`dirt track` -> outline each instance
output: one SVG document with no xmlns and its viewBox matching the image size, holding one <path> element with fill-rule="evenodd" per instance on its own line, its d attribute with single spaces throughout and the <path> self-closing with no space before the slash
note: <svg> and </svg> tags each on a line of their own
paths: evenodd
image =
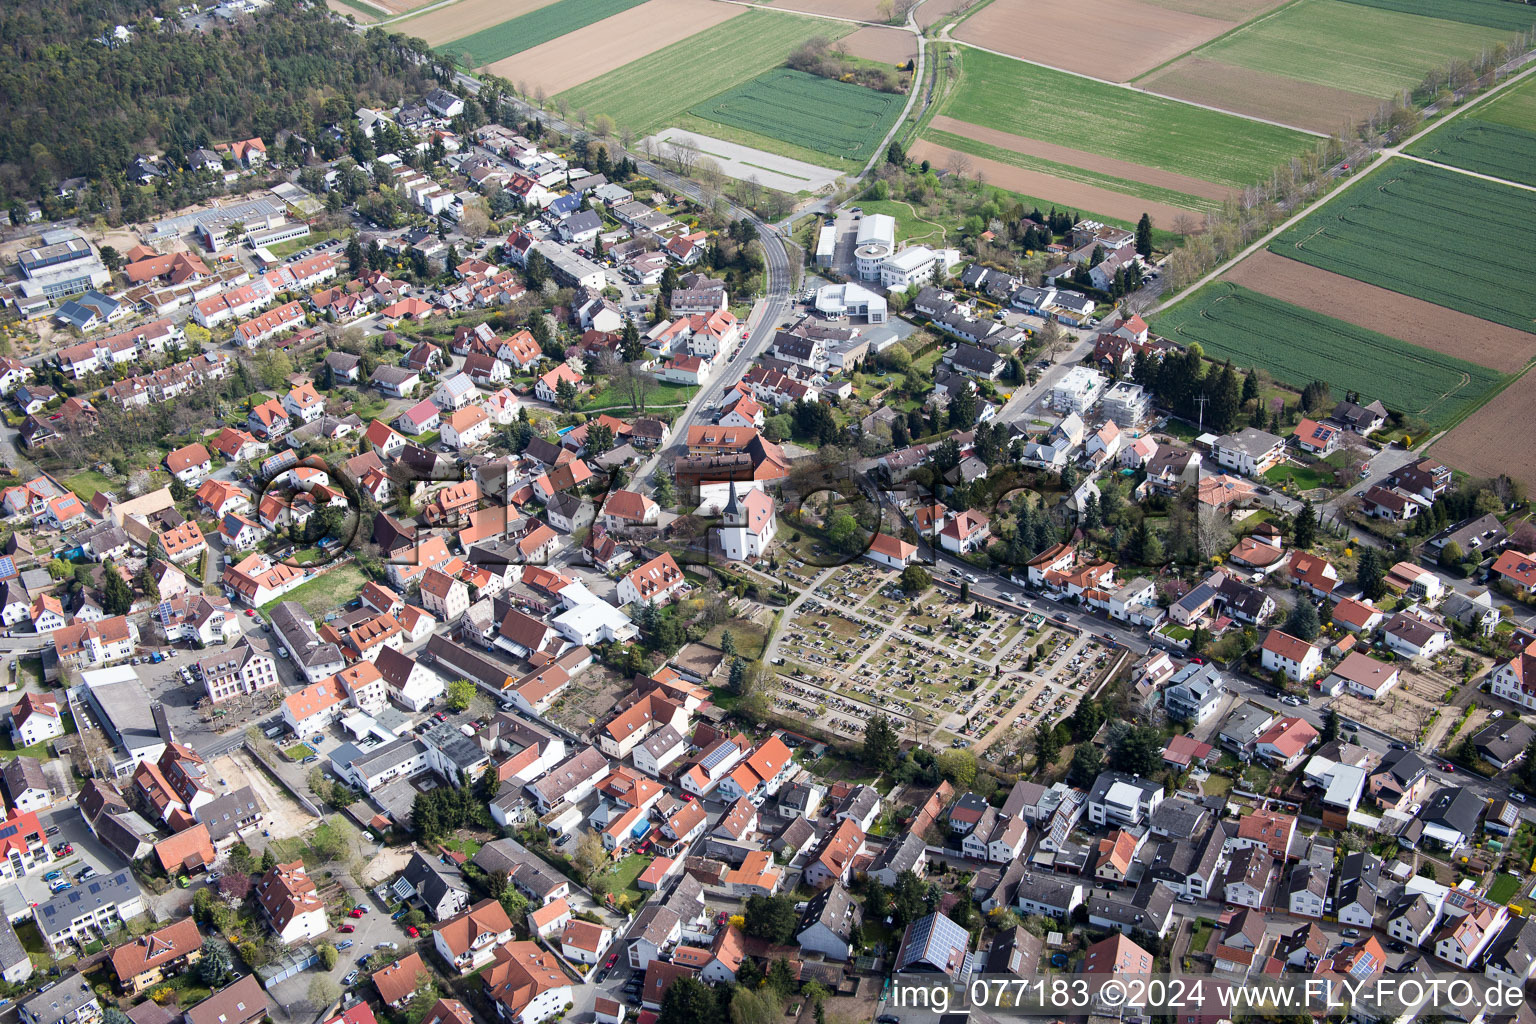
<svg viewBox="0 0 1536 1024">
<path fill-rule="evenodd" d="M 1222 276 L 1227 280 L 1278 299 L 1435 351 L 1454 356 L 1507 374 L 1518 369 L 1536 354 L 1536 336 L 1308 265 L 1262 249 Z"/>
<path fill-rule="evenodd" d="M 1381 103 L 1379 99 L 1361 94 L 1190 56 L 1137 84 L 1150 91 L 1177 98 L 1210 105 L 1315 131 L 1332 132 L 1347 124 L 1355 124 L 1377 110 Z"/>
<path fill-rule="evenodd" d="M 461 0 L 453 5 L 395 24 L 392 30 L 423 39 L 429 46 L 438 46 L 546 6 L 554 0 Z"/>
<path fill-rule="evenodd" d="M 549 96 L 565 91 L 746 12 L 748 8 L 735 4 L 718 3 L 713 0 L 652 0 L 490 65 L 491 72 L 532 89 L 541 87 Z"/>
<path fill-rule="evenodd" d="M 1529 372 L 1460 424 L 1432 446 L 1429 453 L 1449 465 L 1473 476 L 1492 477 L 1502 473 L 1525 484 L 1528 490 L 1536 492 L 1536 448 L 1529 443 L 1528 425 L 1532 409 L 1536 407 L 1536 372 Z"/>
<path fill-rule="evenodd" d="M 1131 180 L 1217 201 L 1224 200 L 1231 190 L 1225 186 L 1176 173 L 1086 152 L 964 122 L 945 115 L 938 115 L 930 122 L 934 130 L 942 131 L 1015 152 L 1124 179 Z"/>
<path fill-rule="evenodd" d="M 987 7 L 963 21 L 951 34 L 956 39 L 1070 71 L 1114 81 L 1127 81 L 1231 29 L 1239 22 L 1159 7 L 1137 0 L 994 0 Z"/>
<path fill-rule="evenodd" d="M 947 168 L 956 154 L 968 162 L 972 173 L 980 171 L 986 183 L 1060 206 L 1066 206 L 1083 213 L 1092 213 L 1134 223 L 1144 213 L 1148 213 L 1156 223 L 1171 224 L 1180 217 L 1195 215 L 1193 211 L 1155 202 L 995 161 L 975 157 L 919 140 L 908 152 L 914 160 L 928 159 L 936 168 Z"/>
<path fill-rule="evenodd" d="M 837 45 L 854 56 L 895 65 L 916 57 L 917 51 L 916 39 L 912 33 L 893 28 L 864 27 L 839 40 Z"/>
<path fill-rule="evenodd" d="M 886 20 L 879 11 L 881 0 L 775 0 L 761 4 L 763 9 L 790 12 L 798 12 L 825 15 L 832 17 L 880 23 Z"/>
</svg>

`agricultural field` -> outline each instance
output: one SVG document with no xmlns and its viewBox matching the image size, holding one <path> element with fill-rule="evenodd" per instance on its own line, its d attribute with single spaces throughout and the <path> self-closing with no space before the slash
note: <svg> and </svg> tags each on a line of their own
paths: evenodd
<svg viewBox="0 0 1536 1024">
<path fill-rule="evenodd" d="M 693 107 L 691 113 L 699 117 L 851 161 L 865 162 L 873 155 L 906 103 L 903 94 L 879 92 L 865 87 L 831 80 L 788 68 L 773 69 Z"/>
<path fill-rule="evenodd" d="M 1532 408 L 1536 408 L 1536 372 L 1528 372 L 1466 418 L 1432 446 L 1432 454 L 1452 467 L 1476 477 L 1493 477 L 1502 473 L 1522 482 L 1530 489 L 1536 489 L 1536 447 L 1529 443 L 1528 432 L 1518 426 L 1529 422 Z"/>
<path fill-rule="evenodd" d="M 1444 67 L 1451 59 L 1474 57 L 1482 48 L 1507 39 L 1508 31 L 1450 18 L 1429 17 L 1339 0 L 1301 0 L 1259 17 L 1136 80 L 1137 84 L 1154 92 L 1328 134 L 1359 122 L 1391 97 L 1418 86 L 1428 70 Z"/>
<path fill-rule="evenodd" d="M 896 65 L 915 59 L 917 52 L 916 37 L 909 32 L 893 28 L 863 27 L 841 40 L 842 47 L 851 56 L 884 64 Z"/>
<path fill-rule="evenodd" d="M 1128 81 L 1238 26 L 1249 13 L 1233 12 L 1239 16 L 1192 13 L 1139 0 L 995 0 L 961 22 L 951 33 L 952 37 L 979 46 L 1109 81 Z M 1042 48 L 1039 41 L 1078 39 L 1090 25 L 1093 33 L 1091 45 L 1063 45 Z M 1282 1 L 1272 0 L 1267 7 Z"/>
<path fill-rule="evenodd" d="M 1528 79 L 1457 117 L 1410 146 L 1407 151 L 1413 155 L 1519 183 L 1536 186 L 1536 79 Z"/>
<path fill-rule="evenodd" d="M 1536 334 L 1536 236 L 1513 226 L 1536 223 L 1536 193 L 1414 161 L 1395 159 L 1371 173 L 1370 177 L 1273 240 L 1269 247 L 1274 253 L 1513 328 Z"/>
<path fill-rule="evenodd" d="M 973 155 L 1096 185 L 1189 210 L 1215 211 L 1231 191 L 1224 187 L 1173 173 L 967 124 L 940 115 L 933 119 L 926 134 L 935 143 Z"/>
<path fill-rule="evenodd" d="M 647 55 L 557 96 L 573 110 L 586 110 L 589 115 L 605 114 L 640 135 L 668 126 L 691 128 L 695 125 L 675 123 L 677 118 L 694 106 L 741 83 L 782 65 L 791 52 L 814 35 L 836 39 L 852 30 L 853 26 L 824 20 L 752 9 L 744 14 Z M 765 148 L 759 141 L 728 137 L 728 141 Z"/>
<path fill-rule="evenodd" d="M 399 31 L 407 35 L 420 38 L 430 45 L 436 47 L 549 5 L 555 0 L 459 0 L 455 3 L 399 21 Z"/>
<path fill-rule="evenodd" d="M 1208 356 L 1268 370 L 1277 380 L 1299 388 L 1317 379 L 1329 383 L 1336 394 L 1352 389 L 1382 402 L 1390 409 L 1425 419 L 1433 425 L 1449 423 L 1483 400 L 1502 378 L 1493 370 L 1422 348 L 1223 281 L 1194 293 L 1151 325 L 1156 332 L 1184 344 L 1199 342 Z"/>
<path fill-rule="evenodd" d="M 617 69 L 641 57 L 681 41 L 747 12 L 745 7 L 708 0 L 651 0 L 492 64 L 488 70 L 513 82 L 524 95 L 556 95 Z"/>
<path fill-rule="evenodd" d="M 639 5 L 646 0 L 557 0 L 555 2 L 438 46 L 438 50 L 464 63 L 469 68 L 483 67 L 555 39 Z"/>
<path fill-rule="evenodd" d="M 1367 7 L 1338 0 L 1301 0 L 1196 50 L 1196 56 L 1234 66 L 1385 99 L 1420 85 L 1427 70 L 1444 66 L 1451 57 L 1474 57 L 1483 47 L 1507 40 L 1507 32 L 1482 26 Z"/>
<path fill-rule="evenodd" d="M 1342 0 L 1340 1 L 1382 10 L 1421 15 L 1499 29 L 1512 32 L 1528 28 L 1536 23 L 1536 9 L 1506 0 Z"/>
<path fill-rule="evenodd" d="M 1070 167 L 1057 168 L 1061 173 L 1018 166 L 1017 157 L 1004 162 L 948 148 L 928 139 L 921 139 L 907 150 L 913 160 L 928 160 L 932 166 L 979 177 L 987 183 L 1021 195 L 1046 195 L 1054 205 L 1100 214 L 1122 221 L 1134 222 L 1146 212 L 1158 223 L 1170 224 L 1179 218 L 1190 216 L 1197 204 L 1175 205 L 1139 197 L 1149 191 L 1142 185 L 1131 191 L 1119 191 L 1083 180 L 1087 176 Z"/>
<path fill-rule="evenodd" d="M 1306 149 L 1312 138 L 1297 131 L 1256 122 L 1176 101 L 1090 80 L 966 47 L 961 53 L 961 80 L 942 113 L 964 122 L 1183 175 L 1220 186 L 1240 188 L 1269 177 L 1275 166 Z"/>
<path fill-rule="evenodd" d="M 1536 353 L 1536 336 L 1292 260 L 1261 249 L 1223 275 L 1223 280 L 1402 341 L 1476 363 L 1502 373 L 1519 371 Z"/>
</svg>

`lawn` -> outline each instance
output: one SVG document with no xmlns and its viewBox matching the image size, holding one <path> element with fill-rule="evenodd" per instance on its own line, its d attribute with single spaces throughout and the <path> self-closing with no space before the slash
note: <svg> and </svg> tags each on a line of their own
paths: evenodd
<svg viewBox="0 0 1536 1024">
<path fill-rule="evenodd" d="M 852 25 L 785 14 L 753 10 L 650 54 L 557 96 L 572 109 L 611 115 L 619 124 L 643 134 L 668 126 L 672 118 L 742 82 L 780 66 L 792 51 L 814 35 L 835 39 L 852 30 Z M 562 0 L 560 7 L 578 0 Z"/>
<path fill-rule="evenodd" d="M 464 838 L 462 839 L 451 839 L 442 841 L 438 844 L 447 849 L 463 854 L 468 857 L 473 858 L 479 851 L 483 844 L 473 839 Z"/>
<path fill-rule="evenodd" d="M 1281 484 L 1289 482 L 1297 489 L 1308 490 L 1332 485 L 1333 477 L 1331 473 L 1325 474 L 1311 467 L 1282 464 L 1273 467 L 1264 473 L 1264 478 L 1272 483 Z"/>
<path fill-rule="evenodd" d="M 638 854 L 630 854 L 619 861 L 610 873 L 611 886 L 610 891 L 614 893 L 628 892 L 634 902 L 644 899 L 647 894 L 636 887 L 635 882 L 639 874 L 643 872 L 654 858 L 650 856 Z"/>
<path fill-rule="evenodd" d="M 863 162 L 873 155 L 904 106 L 904 94 L 883 92 L 786 68 L 776 68 L 723 92 L 692 108 L 691 113 L 703 118 L 855 162 Z"/>
<path fill-rule="evenodd" d="M 556 2 L 442 45 L 435 49 L 472 68 L 487 65 L 524 51 L 639 5 L 646 0 L 558 0 Z"/>
<path fill-rule="evenodd" d="M 1536 8 L 1502 0 L 1341 0 L 1349 3 L 1384 10 L 1415 14 L 1512 31 L 1526 29 L 1536 22 Z"/>
<path fill-rule="evenodd" d="M 291 761 L 296 762 L 300 762 L 305 758 L 314 754 L 315 752 L 310 746 L 304 743 L 299 743 L 283 749 L 282 753 Z"/>
<path fill-rule="evenodd" d="M 1207 947 L 1214 931 L 1214 922 L 1203 918 L 1196 920 L 1193 928 L 1189 952 L 1194 953 L 1203 953 Z"/>
<path fill-rule="evenodd" d="M 1508 873 L 1500 873 L 1487 890 L 1487 897 L 1491 902 L 1501 905 L 1505 905 L 1518 894 L 1520 887 L 1520 880 L 1518 876 Z"/>
<path fill-rule="evenodd" d="M 1183 344 L 1199 341 L 1208 356 L 1233 359 L 1238 365 L 1263 368 L 1281 381 L 1301 388 L 1315 380 L 1328 381 L 1337 395 L 1351 389 L 1376 397 L 1391 409 L 1421 417 L 1433 424 L 1449 423 L 1481 401 L 1501 380 L 1495 371 L 1410 344 L 1220 281 L 1192 295 L 1155 321 L 1154 330 Z"/>
<path fill-rule="evenodd" d="M 50 759 L 49 747 L 57 738 L 43 741 L 33 745 L 19 748 L 15 747 L 10 732 L 0 733 L 0 760 L 20 756 L 27 756 L 42 760 Z M 65 709 L 61 711 L 61 719 L 66 736 L 78 731 L 70 711 Z"/>
<path fill-rule="evenodd" d="M 286 594 L 260 607 L 260 613 L 268 619 L 276 605 L 284 601 L 294 601 L 300 603 L 313 618 L 319 619 L 329 612 L 336 611 L 357 596 L 367 579 L 355 563 L 345 562 L 312 579 Z"/>
<path fill-rule="evenodd" d="M 731 634 L 738 654 L 746 660 L 753 661 L 761 657 L 767 640 L 767 630 L 755 622 L 738 619 L 734 619 L 713 628 L 704 638 L 703 643 L 719 648 L 722 635 L 729 630 Z"/>
<path fill-rule="evenodd" d="M 83 502 L 89 502 L 98 492 L 112 490 L 116 485 L 113 479 L 95 470 L 85 470 L 70 476 L 63 477 L 61 481 Z"/>
<path fill-rule="evenodd" d="M 1311 146 L 1311 136 L 1034 65 L 966 47 L 962 52 L 962 82 L 942 112 L 963 121 L 1235 187 L 1243 187 L 1270 176 L 1275 167 Z"/>
<path fill-rule="evenodd" d="M 1405 160 L 1391 160 L 1345 194 L 1278 237 L 1268 246 L 1273 252 L 1328 270 L 1527 332 L 1536 333 L 1536 235 L 1509 227 L 1536 223 L 1536 193 Z"/>
<path fill-rule="evenodd" d="M 1385 99 L 1418 86 L 1429 69 L 1443 67 L 1451 57 L 1474 57 L 1483 47 L 1506 41 L 1508 32 L 1482 26 L 1328 0 L 1303 0 L 1266 17 L 1262 17 L 1193 51 L 1196 57 Z"/>
<path fill-rule="evenodd" d="M 934 130 L 924 136 L 934 143 L 979 157 L 1053 175 L 1062 179 L 1104 188 L 1153 201 L 1193 210 L 1217 212 L 1222 204 L 1218 200 L 1202 198 L 1173 190 L 1113 176 L 1024 154 L 952 133 Z"/>
<path fill-rule="evenodd" d="M 268 251 L 274 256 L 281 259 L 305 249 L 309 249 L 331 239 L 341 237 L 347 237 L 347 233 L 342 231 L 320 231 L 313 232 L 308 236 L 267 247 Z"/>
<path fill-rule="evenodd" d="M 1528 79 L 1428 134 L 1407 149 L 1412 155 L 1527 185 L 1536 185 L 1536 79 Z"/>
</svg>

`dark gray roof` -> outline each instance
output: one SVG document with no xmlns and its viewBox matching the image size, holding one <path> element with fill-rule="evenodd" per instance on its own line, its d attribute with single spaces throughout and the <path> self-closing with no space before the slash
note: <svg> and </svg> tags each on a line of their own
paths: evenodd
<svg viewBox="0 0 1536 1024">
<path fill-rule="evenodd" d="M 1501 765 L 1507 764 L 1523 754 L 1536 732 L 1518 719 L 1507 718 L 1491 722 L 1472 736 L 1472 742 L 1479 754 Z"/>
<path fill-rule="evenodd" d="M 1338 874 L 1335 908 L 1340 910 L 1356 902 L 1373 915 L 1379 894 L 1382 862 L 1376 855 L 1367 851 L 1357 851 L 1346 855 L 1341 862 Z"/>
<path fill-rule="evenodd" d="M 458 868 L 431 861 L 419 852 L 414 852 L 402 874 L 428 905 L 434 907 L 451 891 L 469 892 Z"/>
<path fill-rule="evenodd" d="M 23 1002 L 21 1007 L 26 1019 L 43 1024 L 52 1024 L 67 1019 L 72 1019 L 80 1009 L 97 1002 L 94 992 L 83 976 L 77 973 L 71 973 L 52 986 Z"/>
<path fill-rule="evenodd" d="M 35 908 L 36 917 L 45 935 L 53 935 L 69 929 L 74 920 L 95 910 L 111 907 L 141 898 L 141 891 L 127 869 L 112 874 L 89 880 Z"/>
<path fill-rule="evenodd" d="M 908 831 L 880 852 L 872 864 L 870 871 L 889 870 L 899 875 L 902 871 L 913 870 L 924 850 L 926 844 L 921 837 Z"/>
<path fill-rule="evenodd" d="M 810 900 L 802 914 L 796 932 L 798 934 L 818 923 L 825 926 L 845 942 L 850 939 L 853 929 L 862 922 L 862 911 L 846 889 L 835 880 L 832 885 Z"/>
<path fill-rule="evenodd" d="M 1469 837 L 1475 833 L 1478 820 L 1484 808 L 1484 802 L 1469 790 L 1459 787 L 1446 787 L 1435 792 L 1424 804 L 1418 816 L 1419 820 L 1427 824 L 1435 824 L 1456 830 Z"/>
<path fill-rule="evenodd" d="M 263 811 L 251 786 L 246 786 L 217 798 L 213 801 L 198 808 L 194 815 L 197 820 L 207 826 L 212 840 L 216 842 L 235 831 L 241 822 L 259 815 Z"/>
<path fill-rule="evenodd" d="M 19 940 L 8 918 L 4 915 L 0 915 L 0 971 L 8 971 L 27 962 L 30 957 Z"/>
<path fill-rule="evenodd" d="M 1150 820 L 1150 825 L 1155 831 L 1172 836 L 1195 836 L 1208 815 L 1206 809 L 1185 799 L 1175 797 L 1163 801 L 1153 813 Z"/>
<path fill-rule="evenodd" d="M 1016 927 L 1008 931 L 1000 933 L 994 938 L 984 963 L 984 973 L 1011 975 L 1017 977 L 1029 977 L 1037 974 L 1044 941 L 1022 927 Z"/>
</svg>

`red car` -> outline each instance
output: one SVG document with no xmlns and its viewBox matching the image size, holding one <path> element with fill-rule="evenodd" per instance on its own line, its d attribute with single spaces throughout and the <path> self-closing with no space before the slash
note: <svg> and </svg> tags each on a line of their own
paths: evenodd
<svg viewBox="0 0 1536 1024">
<path fill-rule="evenodd" d="M 407 929 L 408 935 L 413 938 L 419 937 L 419 929 L 415 926 L 408 926 Z"/>
<path fill-rule="evenodd" d="M 612 968 L 616 963 L 618 957 L 618 953 L 613 953 L 608 959 L 605 964 L 605 968 Z"/>
<path fill-rule="evenodd" d="M 349 923 L 341 925 L 338 929 L 339 932 L 344 933 L 350 933 L 355 932 L 355 926 Z"/>
<path fill-rule="evenodd" d="M 1455 773 L 1456 769 L 1454 765 L 1448 762 L 1440 766 L 1441 770 L 1447 773 Z"/>
<path fill-rule="evenodd" d="M 247 608 L 245 613 L 247 617 L 255 617 L 257 613 L 256 613 L 255 609 Z"/>
<path fill-rule="evenodd" d="M 349 916 L 355 919 L 363 917 L 363 909 L 360 907 L 354 907 L 349 912 Z"/>
</svg>

